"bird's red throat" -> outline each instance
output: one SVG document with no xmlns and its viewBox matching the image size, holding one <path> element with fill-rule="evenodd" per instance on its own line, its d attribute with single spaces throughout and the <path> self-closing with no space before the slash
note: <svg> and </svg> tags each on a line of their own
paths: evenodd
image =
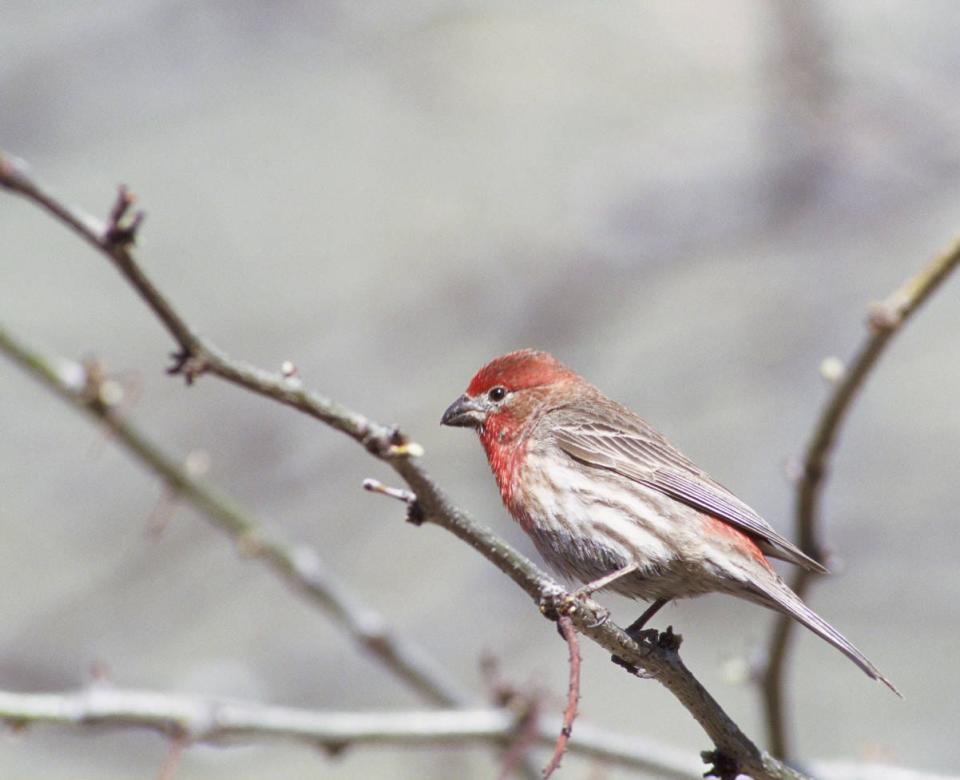
<svg viewBox="0 0 960 780">
<path fill-rule="evenodd" d="M 526 438 L 523 434 L 522 425 L 514 416 L 504 413 L 489 415 L 478 433 L 499 488 L 503 500 L 508 509 L 516 516 L 518 512 L 514 500 L 514 491 L 526 453 Z"/>
</svg>

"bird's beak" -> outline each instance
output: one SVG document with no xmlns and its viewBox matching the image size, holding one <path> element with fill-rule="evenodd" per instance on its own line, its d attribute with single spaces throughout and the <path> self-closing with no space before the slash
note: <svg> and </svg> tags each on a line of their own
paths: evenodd
<svg viewBox="0 0 960 780">
<path fill-rule="evenodd" d="M 455 400 L 446 410 L 441 419 L 441 425 L 460 427 L 479 427 L 485 419 L 487 410 L 481 401 L 464 394 Z"/>
</svg>

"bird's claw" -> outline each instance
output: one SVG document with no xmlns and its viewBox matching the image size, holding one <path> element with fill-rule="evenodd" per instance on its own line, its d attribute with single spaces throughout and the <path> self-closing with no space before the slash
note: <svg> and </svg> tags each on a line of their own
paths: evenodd
<svg viewBox="0 0 960 780">
<path fill-rule="evenodd" d="M 609 610 L 603 607 L 598 607 L 597 612 L 596 619 L 588 625 L 588 628 L 597 628 L 604 625 L 609 621 L 611 614 Z"/>
<path fill-rule="evenodd" d="M 639 644 L 655 645 L 663 649 L 674 651 L 678 650 L 681 644 L 683 639 L 682 635 L 674 633 L 672 625 L 662 632 L 656 629 L 626 630 L 626 632 L 633 640 Z"/>
<path fill-rule="evenodd" d="M 652 644 L 657 643 L 660 633 L 657 629 L 649 629 L 632 631 L 625 631 L 633 640 L 639 644 Z"/>
</svg>

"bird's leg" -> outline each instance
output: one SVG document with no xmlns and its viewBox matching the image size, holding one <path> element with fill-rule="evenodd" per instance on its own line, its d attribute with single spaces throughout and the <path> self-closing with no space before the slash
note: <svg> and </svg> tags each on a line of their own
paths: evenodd
<svg viewBox="0 0 960 780">
<path fill-rule="evenodd" d="M 608 586 L 617 580 L 634 572 L 639 568 L 639 564 L 633 562 L 586 584 L 572 593 L 571 597 L 582 599 L 589 597 L 594 593 Z"/>
<path fill-rule="evenodd" d="M 617 580 L 634 572 L 640 567 L 634 562 L 588 583 L 569 594 L 563 595 L 558 599 L 554 596 L 542 598 L 540 606 L 541 612 L 550 619 L 555 620 L 562 614 L 571 610 L 578 600 L 584 600 L 597 591 L 606 587 Z M 596 625 L 601 625 L 609 619 L 609 612 L 605 610 Z M 565 638 L 558 623 L 558 632 Z M 652 610 L 651 615 L 657 610 Z"/>
<path fill-rule="evenodd" d="M 565 597 L 564 602 L 568 610 L 578 601 L 585 600 L 598 591 L 608 586 L 615 581 L 636 571 L 639 567 L 638 563 L 631 563 L 582 586 Z M 609 611 L 604 609 L 595 625 L 603 625 L 609 618 Z M 558 631 L 560 630 L 558 623 Z"/>
<path fill-rule="evenodd" d="M 595 592 L 607 586 L 618 579 L 635 571 L 639 566 L 635 563 L 631 563 L 584 585 L 569 594 L 558 593 L 542 597 L 540 603 L 540 611 L 549 619 L 556 621 L 561 614 L 566 614 L 573 610 L 577 602 L 588 598 Z M 595 625 L 601 625 L 609 619 L 609 612 L 605 610 Z M 557 630 L 561 637 L 565 638 L 558 623 Z"/>
<path fill-rule="evenodd" d="M 646 623 L 664 606 L 668 603 L 669 599 L 660 598 L 652 602 L 639 618 L 632 623 L 624 631 L 635 640 L 639 638 L 641 631 Z"/>
</svg>

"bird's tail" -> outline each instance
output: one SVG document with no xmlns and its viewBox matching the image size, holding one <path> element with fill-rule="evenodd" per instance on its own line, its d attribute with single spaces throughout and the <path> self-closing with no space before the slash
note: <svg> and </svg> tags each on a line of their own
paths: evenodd
<svg viewBox="0 0 960 780">
<path fill-rule="evenodd" d="M 779 581 L 774 585 L 760 590 L 760 601 L 766 606 L 787 614 L 795 619 L 817 635 L 838 649 L 870 677 L 881 682 L 902 699 L 902 694 L 876 667 L 870 660 L 837 630 L 812 610 L 783 582 Z"/>
</svg>

